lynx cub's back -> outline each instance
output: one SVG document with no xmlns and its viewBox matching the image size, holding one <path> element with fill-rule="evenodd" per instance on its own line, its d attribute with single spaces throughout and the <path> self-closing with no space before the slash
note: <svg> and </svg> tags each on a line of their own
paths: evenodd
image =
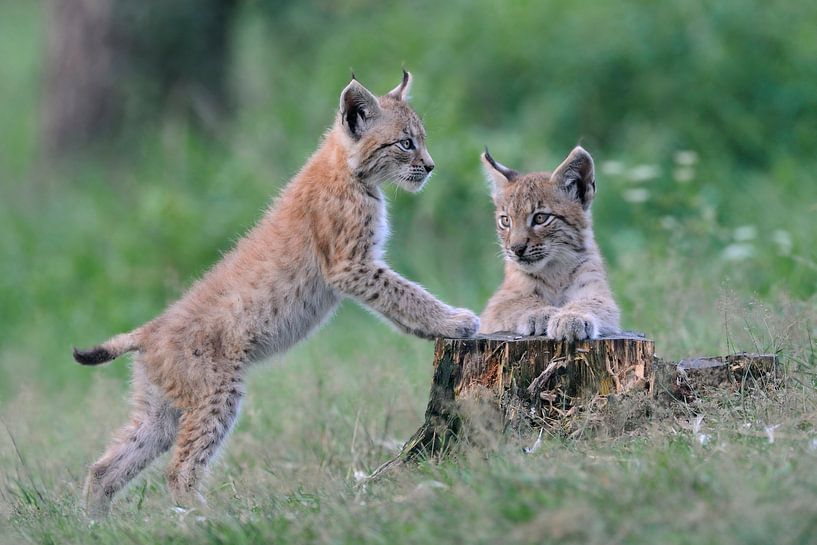
<svg viewBox="0 0 817 545">
<path fill-rule="evenodd" d="M 486 150 L 482 157 L 483 165 L 493 186 L 493 197 L 496 207 L 496 226 L 505 259 L 505 278 L 499 289 L 491 298 L 481 316 L 480 333 L 506 331 L 524 335 L 546 335 L 551 338 L 570 340 L 593 338 L 619 331 L 619 311 L 609 287 L 602 259 L 594 239 L 590 209 L 595 192 L 594 165 L 591 157 L 582 147 L 576 147 L 567 158 L 553 173 L 541 172 L 521 174 L 496 162 Z"/>
<path fill-rule="evenodd" d="M 243 394 L 246 368 L 256 360 L 283 351 L 306 336 L 329 317 L 343 297 L 351 297 L 375 310 L 405 332 L 425 337 L 469 337 L 477 331 L 478 319 L 471 311 L 450 307 L 390 269 L 383 259 L 387 222 L 382 183 L 389 181 L 414 193 L 426 182 L 434 164 L 426 148 L 423 124 L 405 100 L 411 77 L 406 72 L 401 83 L 388 94 L 378 98 L 354 79 L 341 93 L 339 113 L 321 145 L 252 230 L 176 303 L 150 322 L 88 350 L 74 350 L 76 361 L 92 366 L 135 350 L 132 418 L 112 440 L 103 456 L 90 468 L 85 485 L 86 506 L 91 517 L 105 515 L 115 494 L 158 456 L 176 445 L 165 476 L 176 503 L 187 504 L 201 499 L 197 489 L 205 468 L 235 423 Z"/>
</svg>

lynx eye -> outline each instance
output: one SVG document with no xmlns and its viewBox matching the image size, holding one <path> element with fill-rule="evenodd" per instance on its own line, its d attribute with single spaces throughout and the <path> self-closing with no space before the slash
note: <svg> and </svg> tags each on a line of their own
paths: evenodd
<svg viewBox="0 0 817 545">
<path fill-rule="evenodd" d="M 533 225 L 546 225 L 552 220 L 553 216 L 549 214 L 540 212 L 533 215 L 532 221 Z"/>
<path fill-rule="evenodd" d="M 500 215 L 498 219 L 498 223 L 501 228 L 505 229 L 509 227 L 511 222 L 509 216 L 505 215 Z"/>
<path fill-rule="evenodd" d="M 410 151 L 416 148 L 415 147 L 413 140 L 408 138 L 399 141 L 396 143 L 398 147 L 404 151 Z"/>
</svg>

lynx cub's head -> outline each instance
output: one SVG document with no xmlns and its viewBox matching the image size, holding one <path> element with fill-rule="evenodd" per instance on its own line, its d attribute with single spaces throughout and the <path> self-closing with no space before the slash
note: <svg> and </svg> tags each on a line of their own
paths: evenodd
<svg viewBox="0 0 817 545">
<path fill-rule="evenodd" d="M 386 181 L 390 181 L 410 192 L 420 191 L 434 167 L 434 163 L 426 148 L 424 127 L 418 116 L 407 103 L 407 96 L 411 83 L 411 75 L 404 70 L 402 82 L 394 89 L 382 97 L 376 97 L 354 78 L 343 91 L 340 98 L 339 122 L 346 137 L 349 167 L 356 176 L 377 185 Z"/>
<path fill-rule="evenodd" d="M 591 226 L 590 208 L 595 192 L 594 165 L 589 152 L 577 146 L 553 173 L 543 172 L 521 174 L 495 161 L 487 151 L 482 155 L 482 162 L 493 188 L 493 197 L 496 207 L 496 226 L 506 260 L 513 263 L 525 272 L 534 273 L 551 264 L 575 262 L 576 255 L 584 252 L 585 234 Z"/>
</svg>

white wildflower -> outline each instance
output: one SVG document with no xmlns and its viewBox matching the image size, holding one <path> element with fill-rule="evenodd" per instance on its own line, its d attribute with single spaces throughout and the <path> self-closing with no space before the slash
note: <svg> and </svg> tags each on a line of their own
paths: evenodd
<svg viewBox="0 0 817 545">
<path fill-rule="evenodd" d="M 752 225 L 744 225 L 735 229 L 733 235 L 734 240 L 743 242 L 755 239 L 757 235 L 757 230 L 756 226 Z"/>
<path fill-rule="evenodd" d="M 711 439 L 711 435 L 703 433 L 701 433 L 702 424 L 704 419 L 704 415 L 697 415 L 691 423 L 692 429 L 693 434 L 700 445 L 704 446 L 709 443 Z"/>
<path fill-rule="evenodd" d="M 533 453 L 538 450 L 541 446 L 541 441 L 543 429 L 540 429 L 538 437 L 532 446 L 528 448 L 523 448 L 524 452 L 529 454 Z"/>
<path fill-rule="evenodd" d="M 439 489 L 443 490 L 449 488 L 446 484 L 436 480 L 428 480 L 419 483 L 414 490 L 420 491 L 425 490 Z"/>
<path fill-rule="evenodd" d="M 634 203 L 641 203 L 646 202 L 649 198 L 649 190 L 642 188 L 633 188 L 631 189 L 625 190 L 622 194 L 623 199 L 629 202 Z"/>
<path fill-rule="evenodd" d="M 781 426 L 778 424 L 776 425 L 765 426 L 764 431 L 765 431 L 769 443 L 772 444 L 775 442 L 775 430 Z"/>
<path fill-rule="evenodd" d="M 681 166 L 689 167 L 697 163 L 698 159 L 698 155 L 695 151 L 689 150 L 678 150 L 674 155 L 674 159 L 675 163 Z"/>
<path fill-rule="evenodd" d="M 664 216 L 658 221 L 661 227 L 666 230 L 674 230 L 679 227 L 679 223 L 677 219 L 673 216 Z"/>
<path fill-rule="evenodd" d="M 703 220 L 710 223 L 714 222 L 716 218 L 716 211 L 714 207 L 707 205 L 700 205 L 701 211 L 701 216 Z"/>
<path fill-rule="evenodd" d="M 658 177 L 661 172 L 659 167 L 656 165 L 641 164 L 634 167 L 628 172 L 628 178 L 634 182 L 644 182 Z"/>
<path fill-rule="evenodd" d="M 772 240 L 777 245 L 779 253 L 782 255 L 790 255 L 792 250 L 793 244 L 792 238 L 789 232 L 785 230 L 779 229 L 772 232 Z"/>
<path fill-rule="evenodd" d="M 623 174 L 625 170 L 625 165 L 619 161 L 611 160 L 609 161 L 605 161 L 601 163 L 601 172 L 606 175 L 611 176 L 619 176 Z"/>
<path fill-rule="evenodd" d="M 676 182 L 681 183 L 687 183 L 691 181 L 695 178 L 695 170 L 690 167 L 679 167 L 673 170 L 673 177 Z"/>
<path fill-rule="evenodd" d="M 727 246 L 722 253 L 722 258 L 728 261 L 742 261 L 751 258 L 754 254 L 754 245 L 747 243 L 735 243 Z"/>
</svg>

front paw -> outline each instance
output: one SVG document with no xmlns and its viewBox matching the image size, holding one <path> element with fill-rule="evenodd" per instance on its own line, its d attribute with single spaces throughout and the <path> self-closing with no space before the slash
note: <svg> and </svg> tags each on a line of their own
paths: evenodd
<svg viewBox="0 0 817 545">
<path fill-rule="evenodd" d="M 570 341 L 575 340 L 592 339 L 598 337 L 598 327 L 594 318 L 588 315 L 571 312 L 561 312 L 553 315 L 549 321 L 547 328 L 547 337 L 557 340 L 565 340 Z"/>
<path fill-rule="evenodd" d="M 479 328 L 480 320 L 474 313 L 467 309 L 455 308 L 440 329 L 440 333 L 442 337 L 453 338 L 469 338 L 474 336 Z"/>
<path fill-rule="evenodd" d="M 525 311 L 519 315 L 512 327 L 514 333 L 525 336 L 540 336 L 546 334 L 549 321 L 552 314 L 555 309 L 548 307 L 544 308 L 536 308 Z"/>
</svg>

